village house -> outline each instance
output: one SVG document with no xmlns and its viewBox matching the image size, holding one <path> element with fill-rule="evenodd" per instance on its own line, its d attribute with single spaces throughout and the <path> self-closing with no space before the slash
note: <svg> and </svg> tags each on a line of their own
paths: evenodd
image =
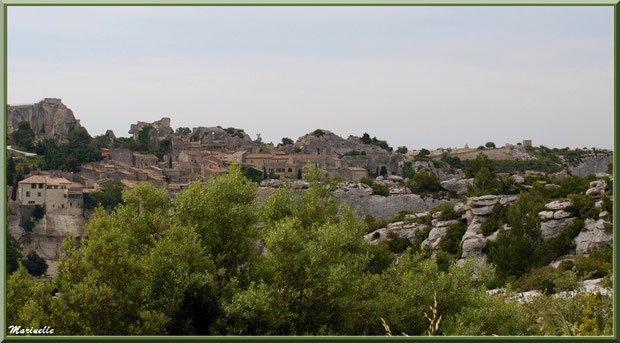
<svg viewBox="0 0 620 343">
<path fill-rule="evenodd" d="M 33 175 L 23 180 L 18 183 L 18 200 L 21 205 L 35 205 L 44 206 L 47 212 L 59 211 L 64 209 L 68 210 L 72 209 L 81 210 L 83 203 L 82 185 L 78 183 L 74 183 L 64 178 L 53 177 L 48 175 Z"/>
</svg>

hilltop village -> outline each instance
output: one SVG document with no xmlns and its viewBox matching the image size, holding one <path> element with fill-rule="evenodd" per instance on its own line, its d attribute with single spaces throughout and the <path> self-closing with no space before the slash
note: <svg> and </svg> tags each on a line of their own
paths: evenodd
<svg viewBox="0 0 620 343">
<path fill-rule="evenodd" d="M 194 181 L 203 181 L 229 172 L 232 165 L 237 165 L 247 178 L 260 184 L 259 193 L 264 197 L 274 188 L 285 186 L 301 191 L 309 187 L 304 173 L 309 166 L 317 167 L 338 182 L 333 194 L 357 210 L 360 217 L 369 218 L 370 227 L 374 229 L 365 238 L 372 243 L 404 237 L 430 251 L 438 249 L 440 241 L 454 221 L 433 220 L 433 225 L 409 225 L 402 215 L 407 212 L 409 222 L 428 215 L 431 209 L 452 204 L 461 204 L 457 212 L 469 211 L 468 225 L 472 227 L 472 234 L 463 236 L 459 255 L 482 254 L 488 238 L 479 234 L 479 223 L 490 214 L 495 203 L 505 205 L 516 201 L 518 193 L 544 185 L 549 189 L 557 188 L 559 181 L 571 175 L 581 176 L 596 175 L 599 180 L 592 184 L 595 193 L 607 186 L 600 186 L 602 178 L 612 178 L 610 168 L 613 158 L 612 151 L 585 147 L 581 149 L 554 149 L 533 146 L 531 140 L 497 146 L 491 141 L 476 147 L 425 149 L 392 148 L 386 141 L 366 133 L 345 138 L 327 130 L 317 129 L 294 140 L 285 137 L 277 144 L 263 142 L 259 137 L 253 140 L 243 129 L 216 127 L 172 128 L 171 118 L 166 117 L 154 122 L 138 122 L 129 126 L 129 137 L 118 137 L 111 130 L 92 138 L 61 99 L 47 98 L 33 105 L 8 106 L 9 161 L 7 190 L 9 215 L 8 231 L 21 244 L 23 256 L 35 251 L 49 266 L 45 275 L 55 275 L 63 238 L 70 236 L 81 237 L 86 235 L 86 223 L 98 203 L 110 210 L 120 199 L 121 189 L 133 189 L 143 181 L 166 190 L 171 198 Z M 471 171 L 493 160 L 492 175 L 486 176 Z M 548 220 L 552 237 L 569 219 Z M 611 242 L 609 235 L 603 234 L 602 245 Z M 421 230 L 427 233 L 424 240 L 414 234 Z"/>
</svg>

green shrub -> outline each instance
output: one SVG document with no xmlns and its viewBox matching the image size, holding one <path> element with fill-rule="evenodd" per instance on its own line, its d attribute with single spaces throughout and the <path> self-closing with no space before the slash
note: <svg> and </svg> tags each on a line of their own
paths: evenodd
<svg viewBox="0 0 620 343">
<path fill-rule="evenodd" d="M 406 238 L 402 238 L 398 237 L 389 241 L 389 249 L 394 253 L 400 253 L 404 251 L 409 247 L 411 246 L 411 242 Z"/>
<path fill-rule="evenodd" d="M 393 252 L 391 251 L 389 241 L 382 241 L 375 245 L 370 245 L 369 247 L 371 258 L 369 264 L 369 271 L 373 274 L 380 274 L 391 265 L 394 263 L 395 256 Z"/>
<path fill-rule="evenodd" d="M 597 278 L 604 277 L 611 274 L 613 270 L 613 250 L 610 246 L 593 252 L 589 256 L 579 255 L 575 258 L 574 265 L 574 270 L 582 279 Z"/>
<path fill-rule="evenodd" d="M 374 182 L 373 180 L 367 177 L 363 177 L 360 181 L 360 183 L 364 184 L 370 187 Z"/>
<path fill-rule="evenodd" d="M 389 196 L 389 191 L 388 187 L 377 183 L 373 183 L 371 187 L 373 191 L 373 194 L 384 196 Z"/>
<path fill-rule="evenodd" d="M 492 211 L 487 220 L 482 223 L 480 229 L 481 233 L 487 236 L 492 234 L 503 227 L 503 226 L 506 221 L 506 207 L 499 204 L 495 204 Z"/>
<path fill-rule="evenodd" d="M 553 238 L 543 242 L 535 248 L 535 249 L 532 253 L 536 261 L 536 265 L 540 266 L 547 265 L 557 258 L 570 253 L 576 248 L 573 240 L 579 233 L 583 229 L 584 225 L 583 220 L 577 219 L 565 226 L 565 227 L 559 235 Z"/>
<path fill-rule="evenodd" d="M 38 255 L 34 252 L 30 252 L 24 260 L 22 260 L 22 263 L 26 268 L 31 275 L 36 276 L 44 275 L 47 270 L 48 266 L 46 262 Z"/>
<path fill-rule="evenodd" d="M 413 192 L 417 194 L 422 194 L 433 193 L 438 192 L 441 188 L 439 180 L 435 175 L 423 170 L 414 175 L 410 189 Z"/>
<path fill-rule="evenodd" d="M 590 218 L 597 218 L 599 214 L 599 209 L 595 207 L 595 199 L 589 195 L 581 194 L 571 194 L 567 197 L 571 200 L 571 205 L 568 211 L 578 217 L 583 219 Z"/>
<path fill-rule="evenodd" d="M 457 224 L 451 225 L 444 236 L 441 240 L 439 245 L 442 250 L 450 254 L 457 256 L 461 256 L 461 248 L 460 243 L 463 236 L 468 227 L 462 222 Z"/>
</svg>

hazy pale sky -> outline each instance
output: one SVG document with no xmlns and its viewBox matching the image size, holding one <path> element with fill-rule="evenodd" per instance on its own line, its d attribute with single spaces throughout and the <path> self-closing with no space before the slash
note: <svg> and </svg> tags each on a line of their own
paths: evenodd
<svg viewBox="0 0 620 343">
<path fill-rule="evenodd" d="M 368 132 L 396 147 L 422 148 L 476 146 L 492 140 L 499 145 L 531 138 L 534 145 L 613 148 L 613 7 L 178 7 L 8 7 L 8 104 L 34 103 L 46 97 L 61 98 L 93 136 L 112 128 L 118 136 L 127 136 L 130 123 L 172 117 L 172 127 L 223 126 L 244 128 L 254 139 L 259 132 L 265 141 L 279 142 L 283 135 L 294 139 L 317 128 L 328 129 L 344 137 Z"/>
</svg>

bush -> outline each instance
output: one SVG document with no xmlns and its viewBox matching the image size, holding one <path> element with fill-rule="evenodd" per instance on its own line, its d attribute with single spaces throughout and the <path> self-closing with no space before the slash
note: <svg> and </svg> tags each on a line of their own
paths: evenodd
<svg viewBox="0 0 620 343">
<path fill-rule="evenodd" d="M 589 256 L 579 255 L 575 258 L 574 267 L 575 272 L 583 279 L 598 278 L 607 276 L 612 274 L 613 270 L 613 250 L 610 246 L 593 252 Z"/>
<path fill-rule="evenodd" d="M 570 253 L 576 248 L 573 240 L 579 233 L 582 229 L 584 225 L 583 220 L 577 219 L 566 226 L 558 236 L 543 242 L 535 248 L 535 249 L 532 253 L 536 260 L 536 265 L 540 266 L 547 265 L 557 258 Z"/>
<path fill-rule="evenodd" d="M 396 253 L 400 253 L 404 251 L 409 247 L 411 246 L 411 242 L 406 238 L 402 238 L 398 237 L 394 238 L 389 241 L 389 248 L 391 252 Z"/>
<path fill-rule="evenodd" d="M 423 170 L 414 175 L 411 187 L 411 191 L 418 194 L 422 194 L 433 193 L 438 192 L 441 188 L 439 180 L 435 175 Z"/>
<path fill-rule="evenodd" d="M 487 236 L 492 234 L 498 230 L 502 228 L 505 223 L 506 219 L 506 207 L 499 204 L 496 204 L 493 208 L 492 212 L 486 221 L 481 224 L 480 230 L 483 235 Z"/>
<path fill-rule="evenodd" d="M 495 172 L 494 162 L 488 158 L 485 154 L 479 153 L 475 159 L 467 161 L 467 163 L 464 167 L 464 172 L 468 178 L 474 177 L 482 168 L 486 168 L 491 172 Z"/>
<path fill-rule="evenodd" d="M 456 224 L 449 227 L 446 233 L 440 242 L 440 248 L 447 253 L 457 256 L 461 256 L 461 247 L 460 243 L 463 236 L 467 229 L 467 227 L 463 222 Z"/>
<path fill-rule="evenodd" d="M 496 147 L 495 143 L 493 142 L 487 142 L 485 145 L 485 147 L 491 149 L 495 149 Z"/>
<path fill-rule="evenodd" d="M 119 181 L 109 181 L 103 183 L 100 191 L 94 192 L 84 193 L 84 207 L 87 209 L 93 209 L 100 205 L 107 209 L 113 209 L 117 204 L 122 203 L 122 192 L 124 188 L 123 184 Z"/>
<path fill-rule="evenodd" d="M 322 130 L 318 129 L 314 131 L 313 130 L 312 135 L 314 135 L 316 137 L 320 137 L 324 135 L 326 133 Z"/>
<path fill-rule="evenodd" d="M 377 183 L 373 183 L 371 187 L 373 191 L 373 194 L 384 196 L 389 196 L 389 191 L 388 187 Z"/>
<path fill-rule="evenodd" d="M 387 226 L 388 222 L 384 220 L 377 220 L 374 216 L 370 215 L 365 215 L 363 219 L 369 229 L 367 231 L 368 233 Z"/>
<path fill-rule="evenodd" d="M 24 260 L 22 260 L 22 263 L 26 268 L 31 275 L 36 276 L 44 275 L 47 270 L 48 266 L 46 262 L 38 255 L 34 252 L 30 252 Z"/>
<path fill-rule="evenodd" d="M 373 180 L 367 177 L 363 177 L 360 181 L 360 183 L 364 184 L 370 187 L 371 187 L 374 182 Z"/>
<path fill-rule="evenodd" d="M 570 212 L 576 216 L 583 219 L 590 218 L 598 218 L 599 213 L 599 209 L 595 207 L 595 199 L 589 195 L 581 194 L 570 194 L 568 197 L 572 204 L 568 210 Z"/>
<path fill-rule="evenodd" d="M 481 145 L 477 147 L 477 150 L 485 150 L 486 149 L 485 146 Z"/>
</svg>

